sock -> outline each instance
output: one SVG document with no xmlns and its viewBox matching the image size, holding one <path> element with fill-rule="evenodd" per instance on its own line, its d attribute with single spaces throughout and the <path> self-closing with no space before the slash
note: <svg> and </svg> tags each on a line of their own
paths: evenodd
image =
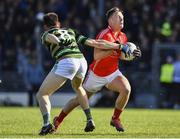
<svg viewBox="0 0 180 139">
<path fill-rule="evenodd" d="M 51 114 L 47 113 L 43 115 L 44 126 L 48 126 L 46 125 L 50 124 L 50 115 Z"/>
<path fill-rule="evenodd" d="M 60 123 L 64 120 L 63 119 L 68 115 L 62 111 L 64 110 L 62 110 L 58 117 L 58 120 Z"/>
<path fill-rule="evenodd" d="M 113 113 L 112 119 L 118 119 L 122 111 L 123 110 L 119 109 L 115 108 L 114 111 L 114 115 Z"/>
<path fill-rule="evenodd" d="M 84 112 L 86 115 L 87 121 L 91 120 L 92 118 L 90 110 L 90 108 L 86 109 L 85 108 Z"/>
</svg>

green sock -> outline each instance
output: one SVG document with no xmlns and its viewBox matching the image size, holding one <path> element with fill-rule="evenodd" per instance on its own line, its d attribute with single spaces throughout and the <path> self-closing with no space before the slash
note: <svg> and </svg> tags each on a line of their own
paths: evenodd
<svg viewBox="0 0 180 139">
<path fill-rule="evenodd" d="M 90 108 L 86 109 L 85 108 L 84 112 L 86 115 L 87 120 L 91 120 L 92 118 L 90 110 Z"/>
<path fill-rule="evenodd" d="M 48 126 L 46 125 L 50 124 L 50 115 L 51 114 L 47 113 L 43 115 L 44 126 Z"/>
</svg>

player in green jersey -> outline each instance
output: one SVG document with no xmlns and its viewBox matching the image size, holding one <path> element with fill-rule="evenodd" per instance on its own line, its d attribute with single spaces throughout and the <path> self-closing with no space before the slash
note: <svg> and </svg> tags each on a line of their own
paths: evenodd
<svg viewBox="0 0 180 139">
<path fill-rule="evenodd" d="M 56 130 L 50 122 L 50 116 L 51 104 L 49 98 L 49 96 L 57 90 L 69 79 L 71 80 L 72 86 L 77 95 L 79 103 L 81 106 L 86 116 L 87 120 L 86 126 L 84 130 L 85 132 L 89 132 L 95 130 L 95 125 L 92 118 L 86 93 L 82 85 L 87 69 L 87 63 L 83 55 L 80 51 L 78 47 L 79 44 L 86 45 L 98 48 L 105 49 L 119 49 L 123 51 L 127 54 L 130 52 L 127 46 L 113 43 L 102 40 L 97 40 L 91 39 L 79 34 L 73 30 L 69 29 L 61 28 L 60 23 L 58 17 L 56 13 L 46 13 L 43 19 L 44 27 L 45 31 L 42 36 L 42 44 L 46 46 L 46 47 L 50 52 L 52 56 L 56 61 L 56 63 L 43 82 L 37 94 L 37 98 L 39 103 L 39 105 L 43 118 L 44 124 L 39 134 L 40 135 L 45 135 L 49 133 L 53 133 Z"/>
</svg>

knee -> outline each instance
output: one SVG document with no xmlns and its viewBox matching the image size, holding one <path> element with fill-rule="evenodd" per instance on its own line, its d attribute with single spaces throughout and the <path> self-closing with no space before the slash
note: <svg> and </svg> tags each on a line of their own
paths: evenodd
<svg viewBox="0 0 180 139">
<path fill-rule="evenodd" d="M 72 89 L 73 87 L 74 91 L 79 92 L 81 88 L 81 86 L 77 85 L 72 85 Z"/>
<path fill-rule="evenodd" d="M 84 95 L 82 96 L 87 96 L 89 98 L 91 96 L 88 96 L 85 90 L 82 86 L 74 86 L 73 88 L 76 93 L 79 94 Z"/>
<path fill-rule="evenodd" d="M 36 99 L 39 100 L 41 96 L 39 90 L 36 95 Z"/>
<path fill-rule="evenodd" d="M 124 87 L 120 92 L 119 90 L 119 92 L 126 96 L 129 96 L 131 92 L 131 87 L 129 86 Z"/>
<path fill-rule="evenodd" d="M 38 100 L 42 98 L 43 96 L 43 92 L 41 88 L 40 88 L 37 93 L 36 96 L 37 101 Z"/>
<path fill-rule="evenodd" d="M 79 92 L 81 88 L 81 84 L 74 82 L 71 83 L 73 89 L 75 90 L 73 91 Z"/>
</svg>

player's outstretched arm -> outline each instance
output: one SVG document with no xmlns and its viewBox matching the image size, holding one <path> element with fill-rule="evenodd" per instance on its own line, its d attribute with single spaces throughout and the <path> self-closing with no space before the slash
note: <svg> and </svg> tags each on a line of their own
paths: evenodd
<svg viewBox="0 0 180 139">
<path fill-rule="evenodd" d="M 101 49 L 121 49 L 121 44 L 114 43 L 104 40 L 99 40 L 101 39 L 96 40 L 92 39 L 87 39 L 85 42 L 86 45 Z"/>
<path fill-rule="evenodd" d="M 130 50 L 130 46 L 129 48 L 128 44 L 123 44 L 115 43 L 104 40 L 99 40 L 101 39 L 97 40 L 91 39 L 87 39 L 85 42 L 86 45 L 101 49 L 118 49 L 122 51 L 126 56 L 129 56 L 131 52 Z"/>
<path fill-rule="evenodd" d="M 104 40 L 99 39 L 97 40 L 91 39 L 87 39 L 85 42 L 86 45 L 101 49 L 119 49 L 120 50 L 126 54 L 130 53 L 130 50 L 128 45 L 127 44 L 123 44 L 115 43 Z"/>
</svg>

